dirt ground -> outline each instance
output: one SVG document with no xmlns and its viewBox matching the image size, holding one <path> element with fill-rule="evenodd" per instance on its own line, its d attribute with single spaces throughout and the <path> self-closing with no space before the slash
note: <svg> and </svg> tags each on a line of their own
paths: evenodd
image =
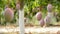
<svg viewBox="0 0 60 34">
<path fill-rule="evenodd" d="M 39 26 L 40 27 L 33 26 L 35 27 L 25 27 L 25 34 L 60 34 L 60 27 L 55 26 L 57 27 L 50 27 L 52 26 L 43 28 Z M 19 30 L 18 32 L 19 28 L 18 27 L 16 32 L 11 31 L 13 32 L 0 33 L 1 34 L 19 34 Z M 9 28 L 6 27 L 6 29 L 9 29 Z M 2 29 L 4 28 L 0 29 L 1 32 Z M 13 29 L 16 28 L 15 26 Z M 9 27 L 11 28 L 13 27 Z M 12 29 L 10 29 L 10 30 L 11 30 Z"/>
<path fill-rule="evenodd" d="M 34 26 L 36 25 L 28 25 L 26 26 L 25 27 L 25 34 L 60 34 L 60 25 L 55 25 L 57 26 L 53 25 L 55 26 L 44 27 L 44 28 L 39 26 L 39 25 Z M 0 34 L 19 34 L 19 27 L 15 25 L 10 25 L 6 26 L 0 26 Z M 13 32 L 1 32 L 1 29 L 9 29 L 7 30 L 12 29 L 17 29 L 17 31 L 15 32 L 11 31 Z"/>
</svg>

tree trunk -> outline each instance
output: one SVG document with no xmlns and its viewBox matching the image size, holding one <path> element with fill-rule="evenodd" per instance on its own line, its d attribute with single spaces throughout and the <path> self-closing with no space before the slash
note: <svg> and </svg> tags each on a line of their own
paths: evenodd
<svg viewBox="0 0 60 34">
<path fill-rule="evenodd" d="M 25 33 L 24 30 L 25 29 L 24 26 L 24 10 L 19 10 L 19 24 L 20 30 L 20 34 L 24 34 Z"/>
<path fill-rule="evenodd" d="M 19 24 L 20 30 L 20 34 L 24 34 L 25 32 L 24 28 L 25 30 L 24 25 L 24 12 L 23 8 L 24 4 L 24 0 L 18 0 L 20 1 L 19 5 L 20 3 L 20 9 L 18 10 L 19 12 Z"/>
</svg>

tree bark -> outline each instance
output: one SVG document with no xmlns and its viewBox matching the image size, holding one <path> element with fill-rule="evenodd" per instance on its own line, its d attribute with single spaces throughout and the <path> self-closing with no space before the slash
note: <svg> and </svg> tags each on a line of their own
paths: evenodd
<svg viewBox="0 0 60 34">
<path fill-rule="evenodd" d="M 18 0 L 18 3 L 20 6 L 19 10 L 18 8 L 19 14 L 19 24 L 20 32 L 18 33 L 22 34 L 26 33 L 25 32 L 24 28 L 25 30 L 24 25 L 24 9 L 23 11 L 24 4 L 24 0 Z"/>
</svg>

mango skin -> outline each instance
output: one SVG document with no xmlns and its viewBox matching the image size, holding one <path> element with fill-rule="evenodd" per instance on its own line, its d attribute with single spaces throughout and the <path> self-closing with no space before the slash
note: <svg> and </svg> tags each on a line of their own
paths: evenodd
<svg viewBox="0 0 60 34">
<path fill-rule="evenodd" d="M 53 8 L 52 4 L 48 4 L 47 7 L 48 12 L 52 12 Z"/>
<path fill-rule="evenodd" d="M 41 19 L 39 22 L 41 27 L 43 27 L 45 24 L 44 19 Z"/>
<path fill-rule="evenodd" d="M 40 12 L 39 11 L 36 15 L 36 19 L 39 21 L 40 21 L 42 17 L 42 13 Z"/>
<path fill-rule="evenodd" d="M 8 22 L 12 21 L 14 17 L 14 13 L 12 9 L 10 8 L 6 8 L 4 14 L 5 20 Z"/>
<path fill-rule="evenodd" d="M 18 2 L 16 5 L 16 9 L 19 10 L 20 8 L 20 4 Z"/>
</svg>

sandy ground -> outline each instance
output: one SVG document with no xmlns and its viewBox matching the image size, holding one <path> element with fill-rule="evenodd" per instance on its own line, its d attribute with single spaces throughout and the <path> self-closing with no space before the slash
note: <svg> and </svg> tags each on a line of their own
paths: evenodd
<svg viewBox="0 0 60 34">
<path fill-rule="evenodd" d="M 43 27 L 45 28 L 39 27 L 26 27 L 25 29 L 25 33 L 33 33 L 38 34 L 36 33 L 40 34 L 38 33 L 42 34 L 42 33 L 46 34 L 50 33 L 48 34 L 56 34 L 59 30 L 60 32 L 60 27 Z M 19 28 L 20 27 L 15 27 L 11 28 L 13 27 L 6 27 L 8 26 L 0 28 L 0 33 L 10 33 L 8 32 L 13 33 L 11 32 L 15 33 L 14 32 L 16 33 L 20 31 Z"/>
</svg>

